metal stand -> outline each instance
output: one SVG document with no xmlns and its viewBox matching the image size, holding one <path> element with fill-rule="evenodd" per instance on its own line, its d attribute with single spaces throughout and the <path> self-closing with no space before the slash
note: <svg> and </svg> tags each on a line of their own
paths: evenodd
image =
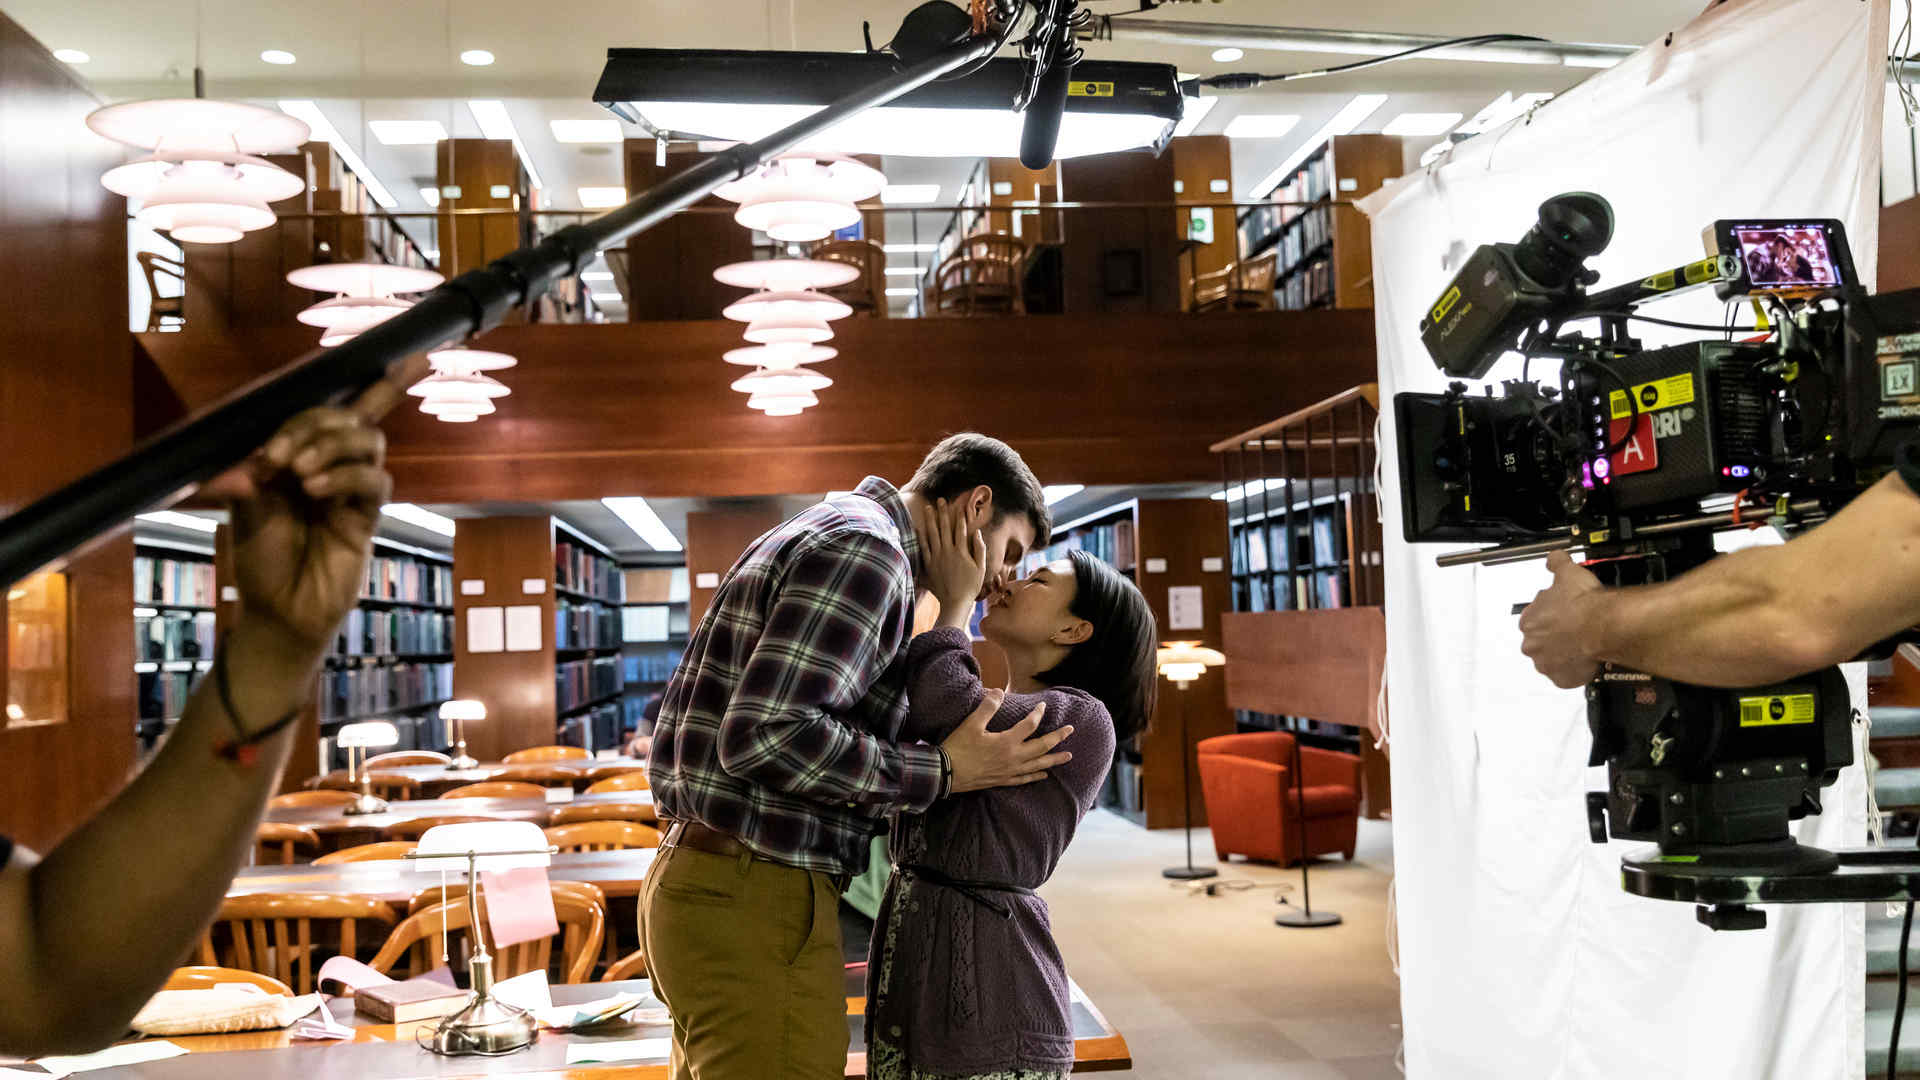
<svg viewBox="0 0 1920 1080">
<path fill-rule="evenodd" d="M 447 767 L 450 771 L 476 768 L 479 762 L 468 754 L 464 728 L 466 723 L 465 719 L 455 719 L 457 739 L 454 748 L 454 753 Z"/>
<path fill-rule="evenodd" d="M 1920 852 L 1911 847 L 1846 849 L 1830 852 L 1800 847 L 1807 860 L 1799 866 L 1730 868 L 1703 861 L 1671 861 L 1651 846 L 1634 852 L 1622 859 L 1622 887 L 1627 892 L 1650 898 L 1696 904 L 1698 921 L 1716 930 L 1760 929 L 1766 925 L 1765 913 L 1753 908 L 1754 904 L 1851 903 L 1911 900 L 1920 896 Z M 1834 869 L 1805 869 L 1826 865 L 1831 857 Z"/>
<path fill-rule="evenodd" d="M 1303 907 L 1296 909 L 1290 907 L 1275 917 L 1276 925 L 1298 928 L 1312 928 L 1339 925 L 1343 920 L 1339 913 L 1328 911 L 1316 912 L 1312 909 L 1309 872 L 1310 857 L 1307 851 L 1307 823 L 1304 811 L 1304 782 L 1299 733 L 1293 733 L 1293 771 L 1296 791 L 1297 831 L 1300 838 L 1300 863 L 1302 879 Z"/>
<path fill-rule="evenodd" d="M 354 782 L 356 775 L 355 763 L 357 754 L 359 765 L 357 772 L 360 791 L 355 801 L 343 808 L 343 815 L 355 816 L 385 813 L 389 808 L 388 802 L 373 795 L 371 788 L 370 771 L 366 766 L 367 748 L 351 746 L 348 750 L 349 782 Z"/>
<path fill-rule="evenodd" d="M 529 1046 L 538 1036 L 538 1022 L 530 1012 L 493 997 L 492 958 L 485 948 L 485 933 L 479 916 L 478 897 L 480 886 L 476 868 L 477 852 L 468 852 L 469 880 L 467 894 L 473 955 L 470 960 L 470 984 L 473 996 L 465 1007 L 443 1019 L 435 1029 L 429 1046 L 437 1053 L 448 1055 L 480 1054 L 491 1055 L 508 1053 Z"/>
<path fill-rule="evenodd" d="M 1216 867 L 1194 867 L 1192 855 L 1192 842 L 1191 759 L 1193 752 L 1188 743 L 1187 704 L 1186 693 L 1189 683 L 1182 682 L 1177 684 L 1180 690 L 1180 748 L 1183 766 L 1183 816 L 1186 847 L 1186 861 L 1184 865 L 1163 869 L 1163 877 L 1176 880 L 1194 880 L 1210 878 L 1219 874 Z"/>
</svg>

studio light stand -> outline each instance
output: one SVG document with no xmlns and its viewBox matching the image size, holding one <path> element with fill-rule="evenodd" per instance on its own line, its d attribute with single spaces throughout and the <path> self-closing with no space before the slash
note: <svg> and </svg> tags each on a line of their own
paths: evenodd
<svg viewBox="0 0 1920 1080">
<path fill-rule="evenodd" d="M 1314 912 L 1311 903 L 1309 868 L 1310 857 L 1307 850 L 1307 821 L 1304 811 L 1304 780 L 1299 732 L 1292 735 L 1294 784 L 1296 791 L 1297 830 L 1302 881 L 1303 905 L 1298 908 L 1289 907 L 1275 917 L 1276 925 L 1297 928 L 1312 928 L 1339 925 L 1343 920 L 1338 913 L 1330 911 Z"/>
</svg>

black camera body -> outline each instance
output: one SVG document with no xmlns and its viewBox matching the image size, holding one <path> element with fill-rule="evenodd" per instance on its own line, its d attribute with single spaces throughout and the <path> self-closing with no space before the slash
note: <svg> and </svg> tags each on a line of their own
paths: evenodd
<svg viewBox="0 0 1920 1080">
<path fill-rule="evenodd" d="M 1707 258 L 1597 293 L 1580 260 L 1604 249 L 1612 231 L 1611 210 L 1600 196 L 1577 192 L 1543 203 L 1539 223 L 1516 245 L 1485 245 L 1471 255 L 1420 323 L 1424 344 L 1442 372 L 1477 379 L 1508 351 L 1563 364 L 1553 385 L 1518 379 L 1476 394 L 1457 381 L 1443 394 L 1403 393 L 1394 397 L 1404 534 L 1409 542 L 1476 542 L 1494 546 L 1440 561 L 1499 562 L 1583 548 L 1590 568 L 1608 585 L 1648 584 L 1680 575 L 1714 557 L 1714 531 L 1766 523 L 1795 528 L 1827 517 L 1892 467 L 1896 448 L 1920 434 L 1920 290 L 1870 297 L 1856 280 L 1842 224 L 1829 220 L 1724 220 L 1706 230 Z M 1851 703 L 1837 667 L 1776 686 L 1728 689 L 1693 686 L 1610 665 L 1586 688 L 1593 764 L 1608 766 L 1609 788 L 1588 800 L 1594 836 L 1656 841 L 1662 860 L 1681 860 L 1710 872 L 1822 871 L 1834 856 L 1793 843 L 1788 823 L 1820 808 L 1819 791 L 1852 761 Z M 1732 332 L 1661 348 L 1646 348 L 1627 331 L 1639 303 L 1710 284 L 1722 298 L 1751 297 L 1768 333 L 1763 340 L 1736 341 Z M 1598 336 L 1562 332 L 1567 323 L 1599 319 Z"/>
</svg>

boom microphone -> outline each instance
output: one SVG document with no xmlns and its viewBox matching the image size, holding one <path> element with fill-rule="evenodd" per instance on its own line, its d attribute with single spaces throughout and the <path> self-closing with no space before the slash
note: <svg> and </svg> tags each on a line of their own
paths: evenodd
<svg viewBox="0 0 1920 1080">
<path fill-rule="evenodd" d="M 1075 63 L 1079 58 L 1079 51 L 1072 46 L 1070 34 L 1061 33 L 1054 44 L 1054 54 L 1043 74 L 1034 97 L 1025 110 L 1019 160 L 1030 170 L 1044 169 L 1052 162 L 1068 94 L 1070 76 Z"/>
</svg>

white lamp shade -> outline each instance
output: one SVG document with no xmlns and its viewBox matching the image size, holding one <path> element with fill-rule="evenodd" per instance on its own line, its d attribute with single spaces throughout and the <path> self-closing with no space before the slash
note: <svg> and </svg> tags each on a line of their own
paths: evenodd
<svg viewBox="0 0 1920 1080">
<path fill-rule="evenodd" d="M 457 412 L 447 411 L 436 414 L 436 419 L 442 422 L 451 423 L 470 423 L 477 422 L 478 414 L 470 412 Z"/>
<path fill-rule="evenodd" d="M 395 727 L 391 722 L 377 721 L 367 721 L 343 725 L 336 734 L 336 745 L 343 748 L 383 748 L 397 745 L 399 738 Z"/>
<path fill-rule="evenodd" d="M 736 211 L 735 221 L 744 227 L 763 232 L 776 241 L 787 242 L 810 242 L 820 240 L 859 221 L 861 211 L 851 203 L 783 197 L 772 197 L 745 203 Z"/>
<path fill-rule="evenodd" d="M 208 152 L 189 158 L 177 153 L 149 155 L 110 170 L 102 176 L 102 183 L 108 190 L 135 199 L 147 199 L 171 175 L 217 170 L 233 179 L 252 196 L 264 202 L 272 202 L 298 195 L 307 187 L 303 179 L 264 159 L 245 154 Z"/>
<path fill-rule="evenodd" d="M 344 343 L 358 336 L 359 329 L 352 330 L 331 330 L 323 334 L 318 343 L 323 347 L 330 348 Z"/>
<path fill-rule="evenodd" d="M 782 291 L 800 291 L 831 288 L 851 283 L 860 276 L 860 268 L 848 263 L 824 260 L 788 259 L 767 259 L 727 264 L 714 271 L 714 278 L 722 284 L 748 289 Z"/>
<path fill-rule="evenodd" d="M 778 415 L 795 415 L 802 409 L 818 404 L 818 398 L 809 391 L 790 390 L 756 394 L 749 398 L 748 405 L 752 408 Z"/>
<path fill-rule="evenodd" d="M 414 871 L 435 872 L 463 869 L 468 853 L 478 854 L 473 867 L 480 871 L 497 871 L 550 865 L 549 844 L 540 826 L 530 821 L 483 821 L 448 824 L 432 827 L 422 834 L 416 846 L 412 862 Z M 513 851 L 518 854 L 494 854 Z"/>
<path fill-rule="evenodd" d="M 836 298 L 812 291 L 774 292 L 758 292 L 735 302 L 722 311 L 723 316 L 736 321 L 752 323 L 772 319 L 809 319 L 821 321 L 837 320 L 851 314 L 850 306 Z"/>
<path fill-rule="evenodd" d="M 377 262 L 344 262 L 309 266 L 290 271 L 285 280 L 297 287 L 328 293 L 357 297 L 389 297 L 395 294 L 419 292 L 434 288 L 444 281 L 443 275 L 431 270 Z"/>
<path fill-rule="evenodd" d="M 714 194 L 741 204 L 734 219 L 744 227 L 765 232 L 776 240 L 794 242 L 818 240 L 859 221 L 861 212 L 854 204 L 877 195 L 886 182 L 883 174 L 853 159 L 833 154 L 790 153 L 772 160 L 745 177 L 720 187 Z"/>
<path fill-rule="evenodd" d="M 291 150 L 309 141 L 312 132 L 306 122 L 279 110 L 234 102 L 193 98 L 144 100 L 111 105 L 93 111 L 86 118 L 87 126 L 105 138 L 143 149 L 171 153 L 210 151 L 257 155 Z"/>
<path fill-rule="evenodd" d="M 1156 650 L 1156 662 L 1159 675 L 1178 684 L 1184 684 L 1198 678 L 1206 668 L 1222 666 L 1227 658 L 1217 650 L 1204 647 L 1194 641 L 1174 641 L 1164 643 Z"/>
<path fill-rule="evenodd" d="M 733 390 L 754 395 L 778 395 L 786 393 L 811 392 L 831 386 L 834 380 L 805 367 L 775 370 L 761 369 L 735 380 L 730 386 Z"/>
<path fill-rule="evenodd" d="M 295 316 L 300 322 L 330 330 L 342 330 L 357 333 L 392 317 L 412 306 L 413 302 L 385 296 L 336 296 L 305 308 Z"/>
<path fill-rule="evenodd" d="M 444 702 L 439 709 L 440 718 L 448 720 L 473 721 L 485 720 L 487 713 L 484 703 L 471 699 L 457 699 Z"/>
<path fill-rule="evenodd" d="M 276 221 L 272 212 L 231 167 L 209 162 L 188 162 L 167 173 L 144 197 L 135 219 L 153 228 L 171 233 L 179 242 L 226 243 L 235 241 L 246 232 L 268 227 Z"/>
<path fill-rule="evenodd" d="M 752 321 L 744 334 L 745 340 L 758 344 L 816 344 L 830 339 L 835 335 L 827 323 L 817 318 L 775 315 Z"/>
<path fill-rule="evenodd" d="M 751 346 L 730 350 L 723 355 L 727 363 L 771 370 L 785 370 L 830 359 L 837 355 L 837 350 L 826 346 L 799 344 Z"/>
<path fill-rule="evenodd" d="M 452 374 L 477 373 L 511 368 L 517 365 L 517 359 L 510 355 L 498 352 L 474 349 L 461 346 L 453 346 L 428 353 L 430 364 L 437 370 Z"/>
<path fill-rule="evenodd" d="M 483 374 L 449 374 L 436 372 L 408 388 L 407 393 L 430 401 L 447 402 L 480 402 L 509 395 L 512 391 L 504 384 Z"/>
<path fill-rule="evenodd" d="M 467 401 L 447 401 L 428 399 L 421 402 L 420 411 L 427 414 L 439 416 L 451 422 L 463 422 L 452 418 L 461 416 L 470 421 L 477 416 L 493 414 L 497 409 L 491 400 Z"/>
</svg>

